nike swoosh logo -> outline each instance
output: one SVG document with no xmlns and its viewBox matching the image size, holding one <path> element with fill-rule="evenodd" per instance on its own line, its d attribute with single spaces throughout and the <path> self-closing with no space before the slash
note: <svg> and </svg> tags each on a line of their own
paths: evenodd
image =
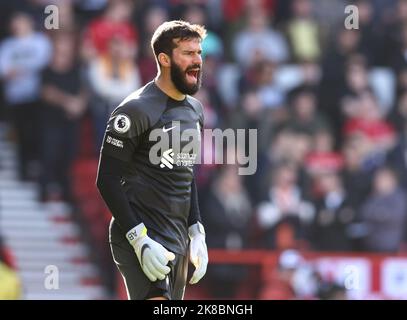
<svg viewBox="0 0 407 320">
<path fill-rule="evenodd" d="M 177 126 L 172 126 L 174 127 L 167 128 L 163 127 L 162 130 L 163 128 L 163 132 L 167 132 L 175 128 Z"/>
<path fill-rule="evenodd" d="M 140 253 L 141 258 L 141 262 L 140 260 L 141 265 L 143 265 L 143 254 L 146 249 L 150 249 L 150 246 L 148 244 L 144 244 L 141 249 L 141 255 Z"/>
</svg>

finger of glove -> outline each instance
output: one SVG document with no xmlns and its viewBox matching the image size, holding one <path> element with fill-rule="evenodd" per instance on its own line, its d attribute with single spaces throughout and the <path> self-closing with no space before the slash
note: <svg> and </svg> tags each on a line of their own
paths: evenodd
<svg viewBox="0 0 407 320">
<path fill-rule="evenodd" d="M 162 265 L 167 265 L 168 261 L 171 261 L 175 259 L 175 254 L 165 249 L 162 245 L 158 245 L 157 247 L 157 251 L 160 253 L 155 255 L 159 261 Z"/>
<path fill-rule="evenodd" d="M 154 267 L 161 273 L 165 275 L 169 273 L 171 270 L 168 266 L 164 265 L 159 261 L 157 257 L 152 257 L 151 262 L 153 266 Z"/>
<path fill-rule="evenodd" d="M 157 278 L 152 274 L 147 265 L 143 265 L 142 268 L 144 273 L 147 277 L 149 280 L 153 282 L 157 280 Z"/>
<path fill-rule="evenodd" d="M 198 256 L 202 259 L 203 263 L 205 260 L 207 264 L 208 258 L 208 254 L 206 246 L 202 246 L 204 247 L 201 247 L 198 253 Z"/>
<path fill-rule="evenodd" d="M 167 256 L 165 257 L 169 260 L 167 261 L 173 261 L 175 258 L 175 254 L 173 252 L 167 251 L 165 256 Z"/>
<path fill-rule="evenodd" d="M 146 262 L 146 266 L 150 272 L 156 279 L 160 279 L 161 280 L 165 278 L 165 274 L 161 272 L 156 268 L 155 267 L 150 260 Z"/>
<path fill-rule="evenodd" d="M 193 275 L 190 281 L 190 284 L 195 284 L 200 281 L 203 277 L 205 275 L 206 271 L 204 268 L 200 267 L 198 267 L 193 274 Z"/>
<path fill-rule="evenodd" d="M 198 269 L 196 269 L 191 278 L 189 282 L 191 284 L 195 284 L 201 279 L 203 275 L 201 276 L 199 272 L 198 274 Z"/>
<path fill-rule="evenodd" d="M 190 284 L 194 284 L 201 280 L 205 274 L 207 269 L 207 260 L 199 258 L 198 265 L 195 270 L 192 277 L 191 276 Z"/>
<path fill-rule="evenodd" d="M 195 268 L 195 270 L 190 280 L 190 284 L 194 284 L 198 282 L 199 281 L 201 277 L 200 276 L 200 261 L 199 256 L 194 263 L 193 261 Z"/>
<path fill-rule="evenodd" d="M 190 260 L 192 264 L 193 264 L 196 268 L 199 263 L 199 258 L 201 254 L 200 253 L 201 251 L 198 246 L 194 245 L 195 246 L 191 246 L 190 253 Z"/>
<path fill-rule="evenodd" d="M 198 256 L 196 255 L 190 254 L 190 260 L 193 265 L 197 268 L 198 266 Z"/>
<path fill-rule="evenodd" d="M 190 261 L 194 264 L 195 268 L 198 262 L 198 256 L 197 251 L 195 246 L 191 243 L 190 248 L 189 257 L 190 255 Z"/>
<path fill-rule="evenodd" d="M 167 265 L 168 261 L 169 261 L 167 257 L 166 256 L 166 252 L 165 248 L 159 248 L 162 250 L 159 250 L 155 256 L 157 260 L 158 260 L 161 265 Z"/>
</svg>

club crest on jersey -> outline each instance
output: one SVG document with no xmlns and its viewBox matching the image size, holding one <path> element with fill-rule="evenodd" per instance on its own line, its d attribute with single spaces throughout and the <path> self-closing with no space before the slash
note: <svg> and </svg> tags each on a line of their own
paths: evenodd
<svg viewBox="0 0 407 320">
<path fill-rule="evenodd" d="M 125 133 L 129 130 L 131 125 L 131 121 L 129 117 L 127 115 L 123 114 L 118 114 L 120 115 L 117 115 L 114 121 L 113 126 L 114 130 L 118 133 Z"/>
</svg>

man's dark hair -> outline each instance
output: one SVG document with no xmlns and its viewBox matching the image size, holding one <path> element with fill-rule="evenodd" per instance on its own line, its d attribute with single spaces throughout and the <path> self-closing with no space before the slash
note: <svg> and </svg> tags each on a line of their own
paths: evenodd
<svg viewBox="0 0 407 320">
<path fill-rule="evenodd" d="M 154 33 L 152 37 L 151 44 L 152 49 L 158 62 L 158 56 L 161 52 L 171 56 L 173 50 L 177 45 L 174 41 L 175 39 L 180 40 L 186 40 L 196 38 L 203 40 L 206 35 L 206 30 L 203 26 L 195 24 L 191 24 L 185 21 L 179 20 L 175 20 L 171 21 L 165 22 L 158 27 Z"/>
</svg>

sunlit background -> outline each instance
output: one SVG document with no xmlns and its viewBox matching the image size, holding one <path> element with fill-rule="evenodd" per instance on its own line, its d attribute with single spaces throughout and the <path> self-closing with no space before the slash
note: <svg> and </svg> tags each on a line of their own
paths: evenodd
<svg viewBox="0 0 407 320">
<path fill-rule="evenodd" d="M 201 211 L 210 251 L 210 264 L 205 278 L 196 286 L 187 286 L 185 299 L 407 299 L 407 197 L 407 0 L 346 1 L 342 0 L 133 0 L 14 0 L 0 2 L 0 299 L 126 299 L 125 289 L 110 255 L 107 232 L 110 215 L 95 187 L 99 149 L 109 114 L 126 95 L 151 80 L 157 72 L 149 42 L 154 30 L 165 20 L 180 19 L 205 25 L 209 32 L 203 44 L 204 69 L 203 86 L 196 96 L 204 105 L 205 129 L 248 128 L 258 129 L 257 160 L 257 172 L 253 175 L 238 175 L 238 165 L 203 164 L 196 168 Z M 204 156 L 211 157 L 212 141 L 203 138 Z M 57 20 L 50 18 L 51 11 L 44 12 L 50 3 L 58 6 Z M 359 29 L 345 29 L 346 18 Z M 358 6 L 350 11 L 344 12 L 349 4 Z"/>
</svg>

